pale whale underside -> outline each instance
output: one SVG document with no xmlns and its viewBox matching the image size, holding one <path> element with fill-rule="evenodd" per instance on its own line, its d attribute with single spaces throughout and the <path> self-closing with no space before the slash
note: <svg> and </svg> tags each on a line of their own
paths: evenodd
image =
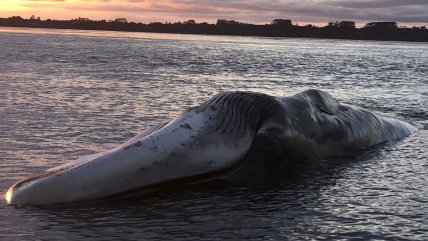
<svg viewBox="0 0 428 241">
<path fill-rule="evenodd" d="M 282 155 L 281 160 L 298 157 L 315 158 L 325 156 L 343 155 L 351 150 L 362 149 L 387 141 L 399 140 L 413 133 L 416 129 L 406 122 L 378 115 L 359 107 L 342 104 L 325 92 L 317 90 L 308 90 L 292 96 L 279 98 L 260 93 L 242 92 L 230 92 L 220 93 L 201 105 L 189 109 L 170 122 L 148 128 L 126 142 L 111 150 L 82 158 L 48 170 L 44 173 L 21 180 L 12 186 L 6 193 L 7 203 L 31 205 L 44 205 L 92 200 L 109 196 L 135 189 L 180 179 L 224 172 L 241 163 L 257 152 L 258 156 Z M 258 148 L 261 144 L 268 148 Z M 256 162 L 264 162 L 263 157 Z"/>
</svg>

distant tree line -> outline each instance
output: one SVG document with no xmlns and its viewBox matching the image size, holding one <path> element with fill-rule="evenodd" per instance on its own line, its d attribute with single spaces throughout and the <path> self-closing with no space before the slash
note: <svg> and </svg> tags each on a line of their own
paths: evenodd
<svg viewBox="0 0 428 241">
<path fill-rule="evenodd" d="M 7 18 L 0 18 L 0 26 L 13 27 L 23 27 L 46 28 L 69 29 L 99 30 L 142 32 L 171 33 L 194 34 L 225 35 L 256 36 L 277 37 L 291 37 L 314 38 L 368 40 L 416 41 L 423 42 L 428 42 L 428 30 L 425 26 L 417 27 L 398 27 L 396 22 L 373 22 L 367 23 L 363 28 L 356 28 L 355 22 L 351 21 L 330 22 L 327 26 L 319 27 L 312 25 L 299 26 L 298 24 L 293 24 L 290 19 L 275 19 L 269 24 L 264 24 L 260 25 L 248 23 L 243 23 L 233 20 L 219 19 L 216 24 L 202 23 L 196 23 L 194 19 L 182 22 L 170 23 L 153 22 L 148 24 L 142 23 L 129 22 L 124 18 L 118 18 L 114 20 L 93 20 L 86 18 L 79 18 L 68 20 L 55 20 L 51 19 L 43 20 L 33 15 L 29 19 L 25 19 L 19 16 L 15 16 Z"/>
</svg>

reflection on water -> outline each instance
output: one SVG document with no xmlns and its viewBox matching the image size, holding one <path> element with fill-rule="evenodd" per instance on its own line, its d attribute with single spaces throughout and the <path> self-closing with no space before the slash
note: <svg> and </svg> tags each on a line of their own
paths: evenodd
<svg viewBox="0 0 428 241">
<path fill-rule="evenodd" d="M 108 240 L 231 239 L 346 239 L 350 238 L 371 239 L 428 239 L 427 145 L 428 45 L 415 43 L 342 41 L 337 40 L 283 39 L 238 37 L 224 37 L 66 30 L 48 30 L 0 28 L 1 57 L 0 62 L 0 189 L 4 190 L 20 178 L 78 157 L 112 147 L 126 140 L 145 127 L 171 119 L 184 109 L 200 103 L 219 91 L 230 90 L 260 91 L 269 94 L 282 96 L 310 88 L 324 89 L 344 102 L 357 104 L 420 125 L 420 131 L 399 143 L 390 143 L 352 158 L 336 160 L 321 160 L 314 165 L 293 171 L 294 175 L 283 182 L 246 185 L 242 184 L 213 183 L 189 187 L 174 188 L 151 194 L 82 205 L 39 208 L 5 206 L 3 199 L 0 208 L 0 239 L 24 240 L 79 239 Z"/>
</svg>

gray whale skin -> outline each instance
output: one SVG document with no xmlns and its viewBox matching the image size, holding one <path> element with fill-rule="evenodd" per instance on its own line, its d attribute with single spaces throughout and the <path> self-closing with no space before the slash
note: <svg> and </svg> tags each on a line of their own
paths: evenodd
<svg viewBox="0 0 428 241">
<path fill-rule="evenodd" d="M 250 155 L 268 156 L 273 153 L 289 157 L 304 156 L 312 158 L 343 155 L 352 150 L 364 149 L 383 142 L 398 140 L 415 132 L 416 128 L 406 122 L 379 115 L 362 108 L 340 103 L 326 92 L 311 89 L 294 95 L 280 98 L 260 93 L 242 92 L 228 92 L 220 93 L 199 106 L 188 109 L 170 122 L 151 127 L 143 131 L 128 141 L 110 150 L 81 158 L 19 181 L 8 189 L 5 196 L 7 203 L 21 205 L 45 205 L 86 201 L 107 197 L 133 190 L 187 178 L 203 176 L 209 174 L 220 174 L 237 166 Z M 261 149 L 256 145 L 269 146 Z M 265 161 L 261 157 L 258 162 Z M 267 153 L 254 153 L 262 151 Z"/>
</svg>

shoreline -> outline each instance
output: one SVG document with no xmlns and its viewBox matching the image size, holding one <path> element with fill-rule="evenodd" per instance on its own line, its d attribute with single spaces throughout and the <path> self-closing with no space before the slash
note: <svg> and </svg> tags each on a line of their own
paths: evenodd
<svg viewBox="0 0 428 241">
<path fill-rule="evenodd" d="M 60 20 L 52 20 L 24 19 L 20 17 L 13 17 L 9 18 L 0 18 L 0 27 L 50 29 L 87 30 L 92 30 L 122 32 L 132 32 L 178 34 L 201 35 L 228 36 L 241 36 L 264 37 L 287 38 L 301 38 L 324 39 L 375 41 L 390 41 L 419 42 L 424 43 L 428 42 L 428 30 L 425 26 L 408 28 L 406 27 L 397 27 L 395 22 L 380 22 L 370 23 L 362 28 L 356 28 L 355 25 L 340 25 L 343 23 L 332 23 L 324 27 L 317 27 L 312 25 L 300 26 L 291 24 L 291 21 L 286 24 L 273 24 L 258 25 L 241 23 L 231 20 L 220 20 L 215 24 L 188 22 L 191 20 L 181 23 L 154 23 L 146 24 L 123 21 L 93 21 L 88 19 Z"/>
</svg>

